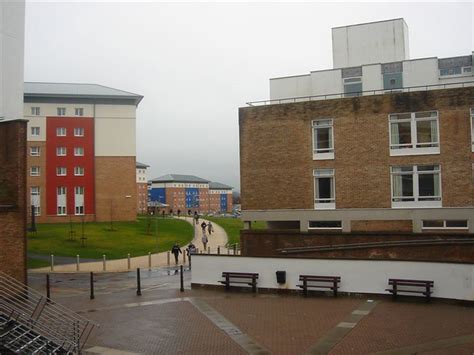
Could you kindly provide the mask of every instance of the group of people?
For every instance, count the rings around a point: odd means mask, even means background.
[[[214,231],[214,228],[210,220],[207,224],[204,220],[201,224],[202,234],[202,241],[204,250],[207,250],[207,245],[209,240],[207,234],[211,235]],[[171,252],[175,258],[175,263],[178,264],[179,254],[182,254],[182,250],[177,242],[172,246]],[[196,246],[191,242],[186,249],[188,257],[190,254],[195,254],[197,250]],[[196,224],[198,224],[199,218],[199,214],[195,213]]]

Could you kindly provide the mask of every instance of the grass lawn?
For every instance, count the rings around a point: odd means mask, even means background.
[[[239,218],[223,217],[203,217],[217,224],[223,228],[226,232],[229,238],[228,243],[232,245],[233,244],[240,244],[240,230],[243,229],[243,222]],[[257,221],[252,223],[252,229],[266,229],[266,223],[261,221]]]
[[[137,256],[169,250],[176,240],[182,246],[188,243],[193,237],[193,226],[185,221],[169,218],[158,218],[154,219],[140,218],[135,222],[113,222],[114,230],[110,231],[110,223],[84,223],[84,234],[86,238],[85,247],[81,247],[82,228],[80,223],[73,224],[73,229],[76,233],[75,241],[69,239],[70,224],[38,224],[36,233],[28,233],[28,251],[31,253],[75,257],[78,253],[82,258],[101,259],[104,253],[108,259],[116,259],[125,258],[129,252],[133,256]],[[147,234],[148,221],[151,221],[151,235]]]
[[[39,268],[43,267],[50,266],[50,264],[48,261],[37,259],[31,258],[27,258],[27,268],[30,269]]]

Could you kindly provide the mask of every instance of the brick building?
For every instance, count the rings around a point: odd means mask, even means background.
[[[410,60],[408,54],[408,28],[402,19],[332,29],[334,69],[312,72],[308,75],[271,79],[271,100],[252,103],[239,110],[242,207],[242,217],[248,229],[255,220],[267,221],[269,229],[295,229],[303,233],[310,231],[329,232],[445,232],[474,233],[474,77],[472,71],[472,55],[443,59],[431,58]]]
[[[151,180],[150,195],[150,203],[157,202],[168,205],[168,209],[176,213],[178,209],[183,213],[198,211],[198,213],[226,213],[232,211],[232,187],[220,183],[214,182],[192,175],[168,174]]]
[[[136,162],[136,186],[137,190],[136,194],[137,200],[137,214],[146,214],[147,210],[148,198],[148,187],[147,168],[150,166],[139,162]]]
[[[94,84],[24,83],[24,117],[28,119],[28,202],[35,207],[38,222],[69,222],[70,218],[77,220],[84,218],[89,221],[124,220],[135,220],[137,206],[135,127],[136,109],[143,96]]]

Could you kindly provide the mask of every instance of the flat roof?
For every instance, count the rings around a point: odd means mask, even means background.
[[[136,105],[143,99],[142,95],[137,94],[109,87],[97,84],[81,83],[65,83],[43,82],[24,82],[24,94],[25,98],[37,97],[50,98],[76,98],[99,99],[126,99],[133,100]]]

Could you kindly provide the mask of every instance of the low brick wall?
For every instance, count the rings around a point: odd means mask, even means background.
[[[369,259],[413,260],[420,261],[465,262],[474,263],[474,244],[449,244],[435,245],[375,247],[359,249],[323,251],[300,252],[283,255],[278,249],[302,247],[333,246],[348,244],[378,242],[389,241],[420,240],[433,239],[438,240],[443,239],[474,238],[474,234],[461,233],[457,234],[435,233],[422,233],[418,234],[410,233],[368,233],[316,233],[294,231],[250,230],[242,230],[240,235],[241,245],[241,252],[243,256],[278,256],[318,258],[346,258]]]

